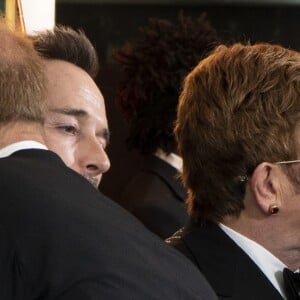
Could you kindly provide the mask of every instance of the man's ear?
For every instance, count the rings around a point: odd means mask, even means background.
[[[250,179],[250,186],[256,202],[260,209],[266,214],[270,214],[270,208],[274,206],[280,207],[280,198],[278,194],[279,193],[278,186],[278,180],[279,180],[276,176],[277,172],[275,170],[275,165],[265,162],[263,162],[257,166],[252,175]]]

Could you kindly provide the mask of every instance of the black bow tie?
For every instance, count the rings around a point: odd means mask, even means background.
[[[283,271],[284,286],[285,288],[286,295],[288,300],[296,300],[300,299],[300,273],[295,273],[290,270],[286,268]]]

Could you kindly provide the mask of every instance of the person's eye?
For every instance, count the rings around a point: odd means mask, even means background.
[[[59,126],[58,129],[70,135],[78,135],[79,131],[75,126],[69,125],[62,125],[64,126]]]
[[[104,150],[106,151],[107,150],[107,146],[108,146],[107,140],[103,139],[101,139],[100,143],[101,143]]]

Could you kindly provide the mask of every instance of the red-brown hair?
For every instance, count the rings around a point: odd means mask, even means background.
[[[230,47],[220,46],[207,58],[201,62],[186,78],[183,91],[180,97],[177,122],[175,132],[180,152],[183,158],[183,180],[189,192],[188,200],[189,210],[192,217],[197,220],[210,220],[216,222],[221,220],[226,215],[231,214],[238,215],[244,207],[243,201],[245,189],[244,175],[250,176],[258,164],[264,161],[274,162],[280,160],[296,159],[293,133],[298,120],[300,109],[300,54],[277,45],[264,44],[250,45],[236,44]]]

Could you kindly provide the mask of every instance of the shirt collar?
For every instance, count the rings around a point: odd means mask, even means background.
[[[241,234],[226,226],[220,223],[219,225],[222,230],[245,252],[261,270],[273,285],[286,300],[286,296],[284,290],[283,275],[282,273],[284,268],[288,267],[270,252],[266,249],[257,243]]]
[[[171,153],[167,155],[161,148],[158,148],[155,154],[155,156],[156,156],[172,166],[180,172],[182,172],[182,158],[174,153]]]
[[[18,142],[9,145],[5,147],[0,149],[0,158],[8,157],[9,156],[15,152],[20,150],[31,149],[39,149],[48,150],[46,146],[38,142],[30,140],[26,140]]]

